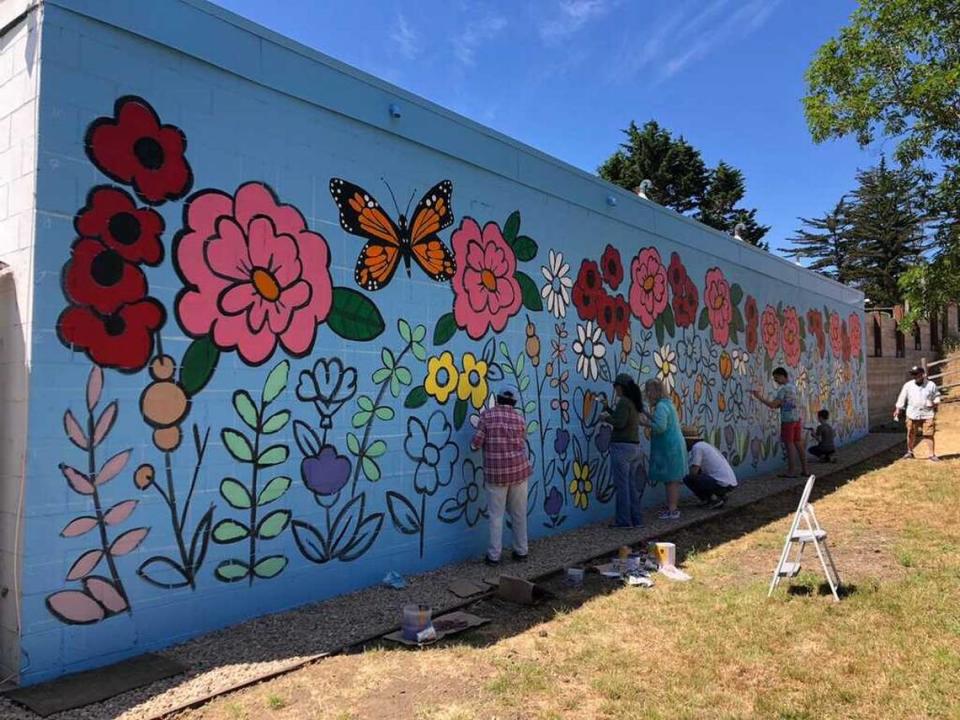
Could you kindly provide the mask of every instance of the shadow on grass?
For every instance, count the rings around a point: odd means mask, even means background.
[[[802,585],[792,584],[787,587],[787,594],[794,597],[809,597],[814,595],[814,590],[816,590],[816,595],[823,597],[832,595],[829,584],[825,582],[821,582],[815,588],[811,585]],[[856,584],[843,584],[838,587],[838,596],[842,599],[855,595],[859,590]]]

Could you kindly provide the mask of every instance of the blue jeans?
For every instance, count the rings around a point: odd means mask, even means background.
[[[639,526],[643,524],[641,508],[642,489],[646,481],[641,462],[641,452],[638,444],[624,443],[611,443],[610,448],[611,472],[616,495],[615,524],[619,526]]]

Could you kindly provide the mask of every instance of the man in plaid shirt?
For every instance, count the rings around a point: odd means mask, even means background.
[[[516,401],[512,391],[506,390],[496,395],[496,406],[481,413],[471,445],[474,450],[483,450],[483,460],[485,483],[488,495],[488,506],[490,539],[485,561],[488,565],[499,565],[502,548],[502,528],[505,509],[510,513],[514,541],[513,550],[513,560],[520,562],[525,561],[528,555],[527,532],[527,491],[528,479],[532,474],[532,467],[529,459],[526,440],[526,430],[523,416],[514,408]]]

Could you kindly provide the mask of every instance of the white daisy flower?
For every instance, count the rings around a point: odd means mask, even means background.
[[[808,374],[806,368],[800,367],[796,375],[795,386],[799,394],[805,393],[808,385]]]
[[[674,377],[678,371],[677,358],[676,352],[671,348],[669,344],[666,344],[654,352],[654,363],[658,370],[657,379],[663,382],[665,388],[668,393],[673,391],[674,385]]]
[[[559,319],[564,318],[570,301],[570,290],[574,282],[568,275],[570,268],[569,264],[564,262],[562,253],[550,249],[548,259],[548,264],[541,267],[541,272],[547,282],[541,289],[541,295],[545,302],[549,312]]]
[[[496,404],[496,398],[494,393],[490,393],[486,406],[479,411],[471,414],[469,418],[469,422],[473,428],[477,428],[479,424],[480,416],[486,409],[493,408]]]
[[[595,326],[593,321],[589,321],[584,325],[577,324],[577,337],[572,344],[572,348],[577,356],[577,371],[586,379],[598,380],[599,375],[599,366],[598,361],[605,356],[606,348],[601,342],[602,330],[599,326]]]
[[[732,354],[733,366],[735,371],[742,376],[747,374],[748,367],[750,360],[750,355],[745,351],[738,349],[733,349]]]

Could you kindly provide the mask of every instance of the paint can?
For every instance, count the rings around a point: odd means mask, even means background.
[[[432,626],[432,610],[431,606],[424,604],[408,604],[403,606],[401,629],[403,637],[410,641],[419,641],[418,636],[428,628]]]
[[[674,566],[676,561],[676,549],[675,544],[663,542],[651,542],[648,547],[649,554],[653,556],[660,566]]]
[[[571,587],[578,587],[582,586],[584,578],[584,569],[577,567],[571,567],[566,569],[565,584]]]

